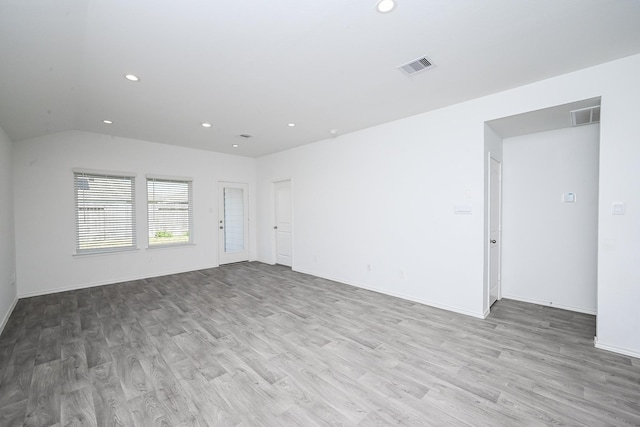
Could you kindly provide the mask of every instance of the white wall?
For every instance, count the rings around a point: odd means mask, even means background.
[[[596,309],[598,196],[599,124],[544,132],[504,139],[503,154],[502,257],[502,297],[595,314]],[[564,203],[561,195],[568,192],[576,193],[576,203]]]
[[[4,327],[16,300],[17,290],[14,282],[15,266],[14,218],[13,206],[12,167],[11,159],[12,157],[12,143],[4,132],[0,127],[0,334]]]
[[[489,125],[485,124],[484,131],[485,131],[484,135],[485,151],[487,155],[487,159],[488,161],[488,155],[502,163],[503,159],[503,138],[496,133]],[[487,160],[487,170],[486,170],[489,175],[489,163]],[[488,180],[487,185],[488,187]]]
[[[638,120],[640,113],[640,85],[638,81],[640,56],[635,56],[627,61],[620,61],[619,67],[610,66],[612,72],[603,77],[607,87],[602,102],[600,145],[600,160],[598,260],[598,296],[597,347],[640,357],[640,141],[640,124]],[[612,215],[612,205],[613,201],[623,201],[626,206],[625,215]]]
[[[483,268],[482,237],[484,164],[475,160],[483,158],[484,149],[482,141],[483,123],[479,116],[476,127],[454,126],[445,109],[427,115],[417,116],[258,159],[259,193],[259,259],[274,263],[273,242],[273,181],[291,177],[293,185],[293,269],[298,270],[476,316],[482,317],[482,287],[466,286],[480,277]],[[472,215],[454,215],[454,205],[469,205],[474,209]],[[467,144],[479,133],[478,144]]]
[[[480,316],[484,314],[485,296],[484,252],[486,248],[484,197],[486,152],[484,145],[485,121],[600,96],[602,101],[600,176],[598,284],[598,345],[640,356],[640,204],[638,185],[640,178],[640,128],[637,123],[640,88],[636,80],[640,72],[640,55],[630,57],[427,113],[258,159],[259,229],[258,259],[274,262],[272,180],[292,178],[294,210],[294,269]],[[627,205],[627,215],[611,216],[610,205],[613,200],[624,200]],[[454,204],[472,205],[473,213],[465,216],[452,214]]]
[[[63,132],[14,144],[14,181],[16,225],[16,257],[19,280],[18,291],[20,296],[32,295],[186,271],[218,266],[218,180],[249,183],[250,216],[255,217],[255,160],[241,157],[142,141],[82,132]],[[75,230],[73,178],[72,168],[136,173],[137,228],[139,251],[109,254],[75,256]],[[194,246],[147,249],[146,198],[145,174],[185,177],[193,177],[194,228]],[[251,257],[255,258],[255,230],[250,230]]]

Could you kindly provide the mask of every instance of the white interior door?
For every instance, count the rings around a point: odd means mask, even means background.
[[[220,245],[219,252],[220,255],[219,264],[224,264],[243,261],[247,261],[249,257],[248,239],[249,235],[248,200],[248,185],[243,183],[237,183],[219,182],[219,241]]]
[[[274,183],[275,207],[275,227],[274,225],[276,248],[276,263],[287,266],[292,266],[292,202],[291,181],[287,180]]]
[[[490,158],[490,165],[489,204],[490,208],[489,219],[489,249],[489,307],[500,298],[500,273],[501,241],[500,224],[501,202],[501,163],[494,158]]]

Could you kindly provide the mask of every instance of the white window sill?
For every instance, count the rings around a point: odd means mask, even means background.
[[[79,258],[105,255],[109,255],[129,253],[139,251],[139,248],[129,248],[125,249],[102,250],[87,252],[77,252],[71,255],[74,257],[79,257]]]
[[[146,250],[147,249],[149,250],[168,249],[180,248],[189,247],[193,247],[197,245],[194,243],[181,243],[179,244],[169,244],[161,245],[147,246]]]

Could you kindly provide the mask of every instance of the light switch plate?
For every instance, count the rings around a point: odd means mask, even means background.
[[[616,201],[612,203],[612,214],[615,215],[624,215],[625,213],[625,206],[624,202],[620,201]]]
[[[458,205],[454,206],[454,213],[457,214],[471,214],[472,212],[472,207],[469,205]]]

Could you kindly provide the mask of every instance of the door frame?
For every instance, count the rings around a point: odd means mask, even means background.
[[[216,225],[218,232],[218,265],[222,265],[237,262],[250,261],[250,250],[249,246],[250,240],[250,227],[249,184],[245,182],[218,181],[218,219]],[[244,219],[244,247],[245,251],[240,253],[242,255],[231,256],[225,257],[224,244],[224,229],[220,229],[222,223],[226,229],[224,221],[224,187],[242,188],[244,192],[243,196],[245,218]]]
[[[294,215],[294,200],[293,196],[294,188],[294,183],[292,178],[283,178],[279,179],[273,179],[271,182],[271,202],[273,203],[272,218],[272,224],[275,224],[277,219],[277,208],[275,198],[276,197],[275,188],[276,184],[281,182],[290,181],[291,199],[290,203],[291,209],[291,236],[292,234],[291,243],[291,261],[292,265],[291,267],[293,270],[293,263],[295,251],[294,248],[294,242],[293,233],[295,220]],[[272,235],[272,252],[273,254],[272,261],[273,266],[277,264],[277,241],[276,232],[274,228]]]
[[[497,301],[502,298],[501,276],[502,260],[502,187],[502,172],[503,166],[502,162],[491,155],[491,151],[487,155],[488,178],[487,189],[487,239],[486,243],[487,259],[487,279],[486,300],[488,313],[491,309],[491,264],[492,260],[491,255],[491,228],[492,206],[491,201],[494,196],[491,191],[492,183],[491,164],[492,160],[498,163],[499,178],[498,179],[498,218],[498,256]]]

